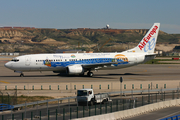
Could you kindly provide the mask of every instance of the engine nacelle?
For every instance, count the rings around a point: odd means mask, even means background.
[[[84,71],[82,66],[80,65],[71,65],[73,66],[68,66],[67,69],[67,73],[70,74],[82,74]]]

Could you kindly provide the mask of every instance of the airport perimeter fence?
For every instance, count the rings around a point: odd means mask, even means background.
[[[0,86],[0,90],[5,91],[17,89],[15,90],[34,90],[32,91],[39,90],[56,90],[64,92],[74,92],[79,89],[89,88],[93,89],[97,91],[103,90],[104,91],[116,91],[120,89],[119,87],[121,87],[118,85],[114,85],[113,83],[109,83],[104,85],[100,84],[77,84],[73,84],[69,83],[71,84],[57,85],[58,84],[49,85],[43,85],[39,84],[35,85],[34,84],[30,84],[24,85],[26,84],[16,85],[6,85]],[[131,90],[131,89],[135,90],[140,89],[138,90],[149,89],[157,89],[164,88],[164,89],[168,88],[167,84],[153,84],[152,82],[149,84],[122,84],[122,89],[125,90]]]
[[[9,105],[13,105],[17,104],[17,89],[13,89],[15,90],[4,91],[0,91],[0,103],[8,104]]]
[[[66,120],[70,119],[87,117],[97,115],[105,114],[114,112],[119,111],[135,108],[146,105],[150,104],[167,100],[175,99],[179,99],[180,97],[180,91],[178,88],[177,90],[169,91],[165,91],[151,92],[143,94],[136,95],[132,94],[130,94],[126,96],[117,96],[112,99],[112,101],[100,103],[101,104],[96,104],[92,106],[87,105],[89,104],[81,105],[79,105],[75,102],[71,100],[75,98],[70,98],[68,99],[66,104],[58,102],[56,103],[47,102],[46,104],[42,105],[37,103],[37,105],[33,107],[31,106],[25,106],[21,111],[15,112],[17,111],[12,111],[8,114],[3,114],[5,115],[0,114],[0,120],[5,120],[10,119],[14,120],[21,119],[25,119],[25,118],[33,120],[48,120]]]

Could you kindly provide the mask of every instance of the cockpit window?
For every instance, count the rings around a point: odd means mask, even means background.
[[[15,58],[10,61],[18,62],[20,60]]]

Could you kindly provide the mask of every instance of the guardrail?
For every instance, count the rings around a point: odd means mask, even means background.
[[[59,98],[46,100],[33,102],[29,103],[20,104],[16,105],[14,105],[14,108],[17,108],[26,106],[40,104],[49,102],[58,101],[59,101],[71,99],[75,99],[77,97],[75,96],[71,97],[61,98]]]
[[[135,94],[140,93],[145,93],[158,92],[171,91],[175,90],[179,90],[179,88],[173,88],[169,89],[157,89],[149,90],[151,89],[145,90],[138,90],[124,91],[110,92],[106,94],[112,95],[115,94],[121,94],[119,93],[126,94],[132,93],[131,94],[137,93]],[[14,108],[18,108],[26,106],[40,104],[49,102],[58,101],[67,100],[72,99],[76,99],[76,96],[72,96],[74,97],[59,98],[46,100],[33,102],[29,103],[20,104],[16,105],[14,105]]]
[[[0,111],[9,110],[13,109],[14,107],[11,105],[1,103],[0,106]]]

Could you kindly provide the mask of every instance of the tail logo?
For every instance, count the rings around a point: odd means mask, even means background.
[[[149,44],[149,41],[154,34],[155,34],[157,29],[158,29],[158,26],[154,26],[154,27],[147,37],[144,37],[143,42],[141,42],[138,46],[140,49],[141,50],[145,47],[148,42]]]
[[[144,50],[144,52],[146,52],[153,49],[155,47],[156,41],[155,43],[155,39],[154,37],[151,41],[147,41],[149,42],[145,45]]]

